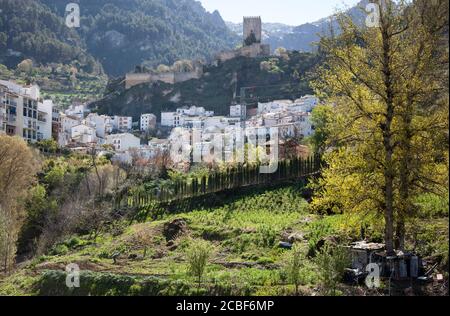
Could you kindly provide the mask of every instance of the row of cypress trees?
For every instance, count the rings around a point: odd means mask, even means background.
[[[243,187],[252,186],[271,185],[287,181],[291,181],[313,175],[319,171],[322,163],[320,157],[317,155],[306,158],[296,158],[289,160],[283,160],[279,162],[277,170],[273,173],[260,173],[260,165],[240,165],[228,168],[224,171],[220,172],[214,172],[200,178],[179,179],[175,181],[170,185],[161,187],[145,192],[141,192],[132,194],[128,194],[125,200],[126,206],[137,207],[144,207],[156,202],[167,202],[205,195]],[[123,197],[118,197],[119,207],[124,201]]]

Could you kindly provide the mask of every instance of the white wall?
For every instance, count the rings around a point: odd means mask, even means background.
[[[125,133],[123,134],[118,134],[108,135],[106,138],[106,144],[112,145],[117,151],[125,151],[130,149],[131,148],[139,148],[140,146],[140,139],[137,137],[129,133]]]
[[[52,100],[44,100],[43,103],[38,103],[38,111],[45,113],[45,122],[39,121],[38,119],[38,132],[42,134],[42,139],[47,140],[52,138],[52,125],[53,109],[53,105],[54,107]]]

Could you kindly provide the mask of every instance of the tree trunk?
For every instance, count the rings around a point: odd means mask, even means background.
[[[393,240],[394,238],[394,223],[393,200],[393,184],[392,177],[386,174],[385,179],[386,183],[385,196],[385,215],[384,213],[385,221],[385,238],[386,250],[388,255],[392,255],[395,253],[394,250]]]
[[[385,224],[385,241],[387,254],[392,256],[395,252],[393,243],[394,235],[394,174],[393,158],[394,149],[392,133],[392,124],[394,116],[394,94],[391,61],[392,56],[391,41],[391,35],[389,29],[389,23],[384,15],[382,9],[380,17],[382,41],[383,45],[383,65],[384,85],[386,96],[386,110],[385,119],[382,125],[383,143],[385,154],[384,169],[385,191],[384,198],[385,208],[384,212]]]
[[[410,215],[412,206],[410,202],[410,181],[411,169],[410,169],[412,157],[411,152],[412,152],[411,145],[412,135],[411,131],[412,117],[412,106],[413,100],[411,96],[409,96],[402,117],[401,117],[403,126],[402,129],[402,138],[401,147],[403,156],[400,163],[400,186],[399,190],[401,205],[398,214],[396,236],[396,248],[403,251],[405,247],[405,237],[406,233],[405,220]]]

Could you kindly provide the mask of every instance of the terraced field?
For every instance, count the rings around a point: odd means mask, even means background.
[[[307,255],[321,240],[335,236],[345,236],[350,241],[358,238],[360,221],[340,215],[322,217],[310,213],[308,204],[303,197],[301,187],[289,185],[285,187],[261,190],[250,193],[242,192],[234,196],[222,197],[222,205],[210,207],[198,207],[192,211],[175,214],[162,214],[156,219],[130,225],[129,221],[114,222],[96,237],[90,236],[73,236],[53,248],[48,254],[22,264],[18,271],[0,281],[0,295],[199,295],[294,295],[295,288],[288,279],[287,261],[292,251],[280,248],[280,242],[293,242],[302,254],[302,265],[300,271],[301,282],[300,293],[304,295],[320,294],[320,280],[315,260]],[[211,251],[201,285],[197,286],[195,277],[189,274],[187,251],[200,243],[206,243]],[[81,269],[80,287],[71,289],[66,286],[66,265],[76,263]],[[432,228],[426,234],[438,233],[448,228],[448,220],[434,221]],[[342,287],[341,294],[357,293],[361,288]],[[375,225],[370,233],[375,238],[381,234]]]

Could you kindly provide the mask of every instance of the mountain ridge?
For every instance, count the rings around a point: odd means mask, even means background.
[[[22,59],[30,58],[40,64],[52,62],[67,64],[78,63],[89,72],[96,60],[110,76],[118,76],[133,70],[136,65],[144,65],[154,67],[160,64],[170,64],[181,59],[211,58],[218,51],[234,48],[239,41],[238,37],[227,28],[219,12],[208,13],[200,3],[194,0],[129,0],[125,2],[117,0],[72,0],[80,6],[80,28],[69,29],[64,22],[66,2],[53,0],[0,0],[2,11],[0,18],[0,48],[4,48],[5,53],[0,55],[0,62],[11,68],[15,67]]]
[[[289,25],[281,23],[263,23],[263,38],[264,42],[271,45],[272,52],[279,47],[283,47],[289,50],[296,50],[306,52],[313,52],[317,50],[315,43],[319,42],[320,38],[320,34],[323,34],[329,30],[330,26],[337,27],[336,21],[333,15],[325,17],[313,22],[306,23],[296,26]],[[361,23],[364,17],[361,10],[368,2],[368,0],[362,0],[356,5],[345,10],[357,23]],[[242,35],[242,23],[226,22],[227,26],[238,35]]]

